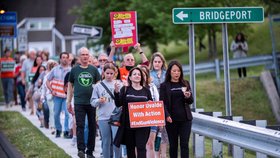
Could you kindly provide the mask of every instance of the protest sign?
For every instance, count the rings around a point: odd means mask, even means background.
[[[111,27],[112,35],[112,40],[114,43],[116,47],[126,47],[133,46],[138,43],[137,28],[137,16],[136,11],[126,11],[124,12],[110,12]]]
[[[129,112],[130,126],[132,128],[144,127],[157,126],[165,126],[165,122],[164,105],[162,101],[151,101],[147,102],[138,102],[128,103]]]

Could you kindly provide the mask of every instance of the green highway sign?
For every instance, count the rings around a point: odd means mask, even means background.
[[[173,8],[172,13],[172,17],[174,25],[175,24],[194,24],[215,23],[260,23],[264,21],[264,11],[263,7],[216,7],[212,8]]]

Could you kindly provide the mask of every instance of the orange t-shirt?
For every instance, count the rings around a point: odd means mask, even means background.
[[[121,81],[126,81],[129,74],[129,71],[125,68],[127,67],[123,67],[119,68],[119,69]]]
[[[14,59],[10,57],[6,58],[0,58],[1,74],[1,78],[14,78],[15,72],[14,73],[15,69],[15,66],[16,64]]]

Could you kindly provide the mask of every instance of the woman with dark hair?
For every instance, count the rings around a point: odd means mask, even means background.
[[[183,78],[183,74],[182,65],[177,61],[171,61],[168,66],[166,73],[165,81],[161,84],[160,89],[160,98],[164,103],[166,122],[166,128],[170,145],[169,150],[170,158],[178,158],[178,138],[180,138],[180,148],[181,156],[179,157],[185,158],[189,158],[189,149],[188,144],[191,131],[192,120],[192,116],[191,111],[189,105],[193,103],[193,99],[189,82]]]
[[[130,121],[128,107],[128,103],[133,102],[144,102],[151,101],[152,99],[151,93],[149,89],[145,87],[145,80],[142,72],[140,68],[135,67],[130,70],[127,80],[128,82],[128,86],[125,86],[120,89],[116,84],[114,93],[116,106],[118,107],[122,106],[121,124],[118,129],[116,137],[114,143],[118,148],[122,144],[126,145],[127,151],[127,158],[136,158],[135,147],[137,151],[137,158],[146,158],[146,144],[148,140],[150,131],[150,127],[130,128]]]
[[[246,41],[245,37],[243,33],[238,33],[235,38],[235,39],[231,44],[231,50],[233,53],[233,58],[240,58],[247,57],[248,45]],[[246,67],[239,67],[238,70],[238,74],[240,79],[242,76],[242,71],[243,73],[243,77],[246,77]]]
[[[30,92],[31,93],[32,99],[36,108],[36,113],[38,117],[41,124],[40,127],[44,127],[44,119],[42,103],[40,99],[41,97],[41,92],[42,88],[41,88],[43,81],[43,79],[44,75],[40,75],[45,73],[43,72],[47,69],[42,65],[40,65],[37,70],[31,82],[31,85],[29,91],[27,92],[28,96]]]

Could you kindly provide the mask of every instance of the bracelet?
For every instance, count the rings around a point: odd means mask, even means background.
[[[138,53],[141,54],[144,52],[142,51],[140,52]]]

